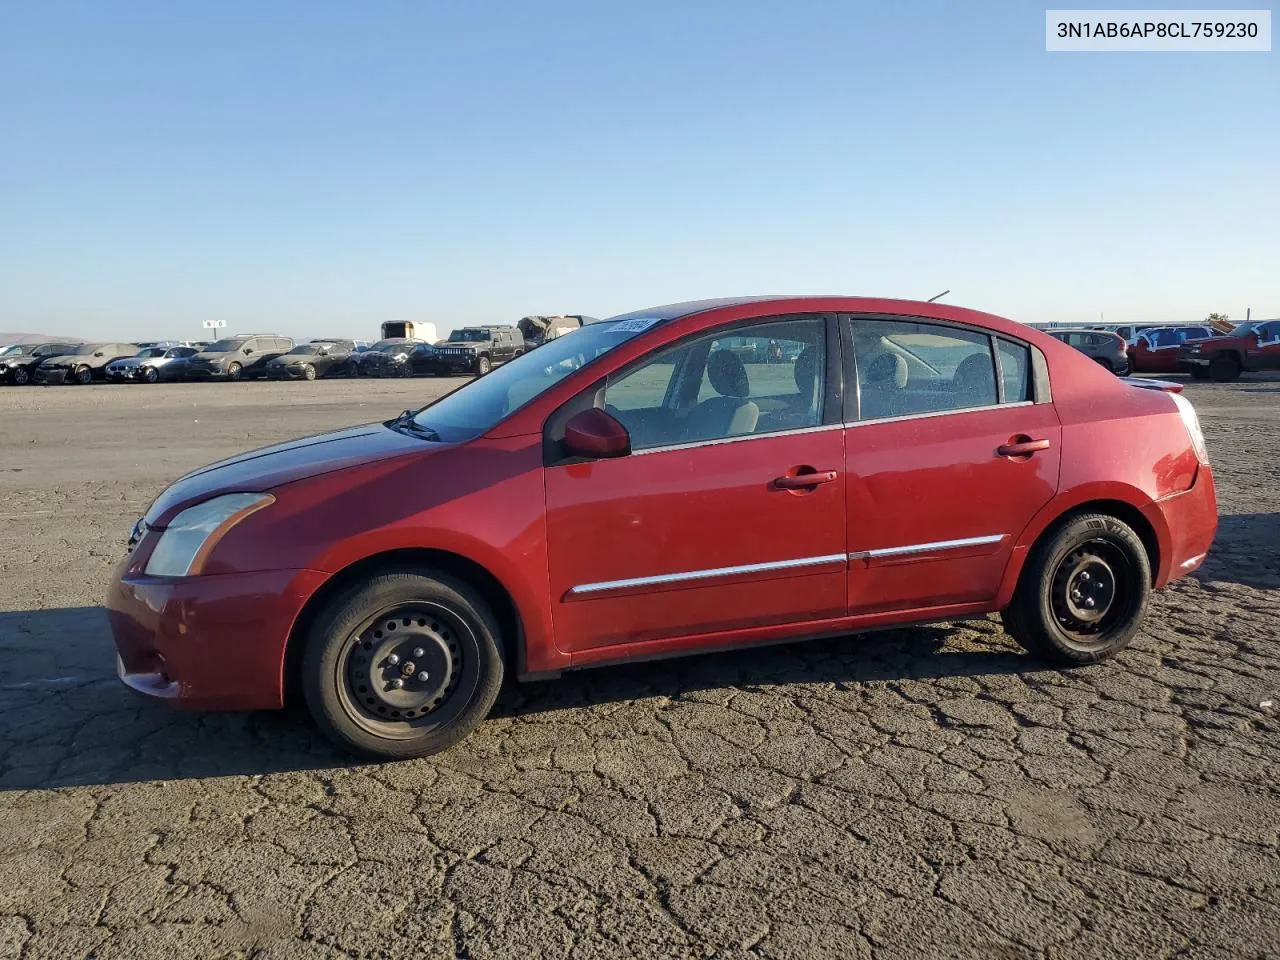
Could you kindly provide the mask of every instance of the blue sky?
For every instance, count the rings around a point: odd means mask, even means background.
[[[1044,49],[1044,6],[1027,3],[675,2],[332,2],[78,3],[13,0],[0,5],[0,329],[118,338],[194,337],[203,318],[225,318],[230,330],[373,337],[384,319],[434,320],[442,331],[465,322],[512,322],[524,313],[585,312],[601,316],[671,300],[762,292],[854,293],[924,298],[951,287],[950,301],[1028,320],[1196,319],[1211,310],[1280,317],[1280,63],[1276,54],[1049,54]]]

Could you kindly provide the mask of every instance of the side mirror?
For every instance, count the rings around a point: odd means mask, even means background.
[[[252,348],[245,348],[243,352],[246,356],[250,355],[254,352]]]
[[[593,408],[578,413],[566,423],[564,443],[568,454],[590,458],[614,458],[628,455],[631,451],[630,437],[625,427],[615,418],[601,409]]]
[[[104,356],[105,355],[104,351],[97,351],[94,353],[94,357],[99,358]]]

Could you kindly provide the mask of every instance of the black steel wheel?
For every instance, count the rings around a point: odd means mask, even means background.
[[[1094,663],[1113,655],[1129,644],[1140,628],[1151,589],[1152,573],[1146,549],[1139,536],[1126,524],[1111,515],[1087,513],[1068,518],[1039,541],[1028,558],[1010,606],[1002,613],[1006,630],[1029,651],[1068,664]]]
[[[430,755],[456,743],[487,716],[503,680],[502,645],[495,619],[482,597],[468,585],[445,576],[401,569],[386,571],[336,596],[315,619],[303,658],[303,689],[316,722],[336,742],[359,753],[385,759]]]

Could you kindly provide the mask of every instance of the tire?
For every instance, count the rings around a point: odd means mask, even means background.
[[[232,362],[227,368],[227,376],[230,381],[240,381],[243,377],[243,367],[237,362]]]
[[[157,382],[159,378],[158,370],[155,367],[149,366],[143,369],[142,376],[143,381],[149,384],[153,384]]]
[[[1145,547],[1132,528],[1111,515],[1084,512],[1071,517],[1041,539],[1033,549],[1020,576],[1012,602],[1002,614],[1005,630],[1031,653],[1064,665],[1096,664],[1125,648],[1139,631],[1151,592],[1151,567]]]
[[[303,375],[306,380],[313,381],[317,378],[317,373],[313,364],[306,364],[303,368]]]
[[[29,384],[30,380],[30,374],[28,369],[24,366],[16,366],[10,373],[10,378],[13,384],[21,386]]]
[[[1241,372],[1241,365],[1238,359],[1230,354],[1220,354],[1212,359],[1208,368],[1208,377],[1215,382],[1230,382],[1238,379]]]
[[[93,376],[92,371],[89,367],[83,365],[76,368],[72,374],[75,383],[81,385],[87,385],[92,383]]]
[[[1114,367],[1112,365],[1107,359],[1100,357],[1095,357],[1094,361],[1110,372],[1115,373]]]
[[[302,689],[311,714],[325,735],[350,751],[377,759],[402,759],[436,754],[461,740],[487,716],[503,683],[504,661],[500,629],[486,601],[471,587],[444,574],[395,567],[339,592],[317,615],[307,637],[302,663]]]
[[[476,376],[481,377],[487,375],[491,370],[491,363],[489,357],[482,356],[477,359],[476,366]]]
[[[1192,380],[1207,380],[1209,376],[1207,369],[1198,365],[1194,365],[1189,368],[1189,373]]]

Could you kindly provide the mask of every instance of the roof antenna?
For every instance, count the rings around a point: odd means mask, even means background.
[[[936,301],[942,297],[952,292],[948,289],[941,292],[930,298],[926,301],[931,303]]]

